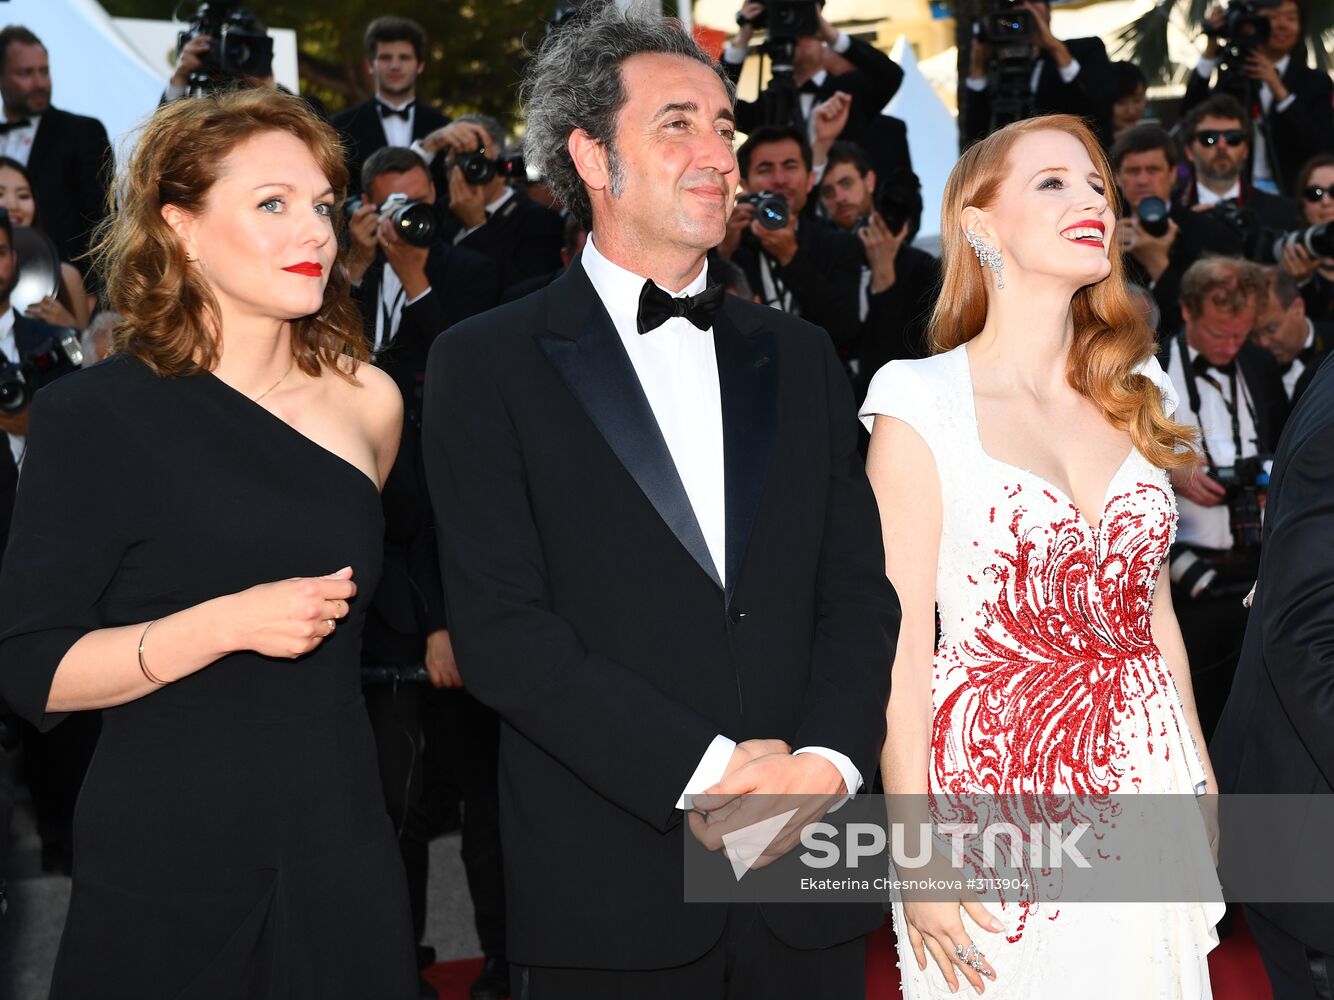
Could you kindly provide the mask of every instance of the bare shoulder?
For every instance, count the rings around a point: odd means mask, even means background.
[[[392,441],[396,444],[400,433],[403,416],[403,402],[401,393],[393,378],[381,369],[368,362],[356,363],[347,356],[340,358],[340,369],[351,375],[355,383],[339,378],[331,381],[340,397],[339,401],[351,408],[367,431],[368,437],[378,448],[392,432]]]

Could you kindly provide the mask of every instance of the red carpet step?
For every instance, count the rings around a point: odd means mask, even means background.
[[[1244,921],[1238,915],[1232,931],[1208,957],[1215,1000],[1272,1000],[1272,993],[1258,953]],[[867,953],[867,1000],[892,1000],[900,995],[897,957],[892,930],[888,924],[870,936]],[[468,1000],[468,987],[481,972],[482,958],[435,964],[425,972],[426,979],[437,989],[442,1000]]]

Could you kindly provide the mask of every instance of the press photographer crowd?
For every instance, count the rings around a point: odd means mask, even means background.
[[[566,627],[615,580],[570,569],[583,543],[551,533],[584,520],[556,490],[561,448],[588,435],[522,438],[534,408],[590,417],[669,526],[725,595],[732,657],[753,656],[733,589],[748,532],[772,531],[732,464],[762,414],[733,408],[719,339],[720,386],[695,370],[667,381],[651,337],[610,338],[610,355],[559,325],[586,322],[600,295],[613,325],[644,335],[665,322],[709,329],[725,295],[822,329],[832,345],[840,417],[877,412],[872,382],[889,365],[945,352],[933,325],[962,232],[918,239],[941,206],[925,203],[906,122],[885,112],[905,72],[869,39],[830,23],[823,0],[745,1],[715,69],[731,95],[757,55],[764,80],[710,126],[735,144],[735,205],[707,249],[707,284],[635,288],[617,312],[617,244],[599,228],[620,203],[646,234],[687,226],[619,157],[616,115],[637,105],[632,60],[683,55],[606,26],[605,0],[558,11],[528,42],[541,68],[512,118],[457,113],[418,94],[432,42],[411,17],[388,13],[361,27],[371,97],[336,111],[277,85],[267,26],[237,3],[207,0],[180,33],[176,65],[139,143],[116,156],[100,121],[61,110],[48,56],[60,42],[13,23],[0,30],[0,431],[0,755],[0,914],[15,806],[35,816],[42,872],[74,875],[75,895],[52,996],[406,996],[355,981],[310,993],[283,959],[295,940],[372,957],[391,934],[372,912],[331,933],[344,905],[309,888],[349,877],[337,859],[369,850],[386,812],[397,851],[370,859],[355,880],[402,868],[418,973],[437,961],[426,935],[430,841],[457,828],[483,963],[470,997],[715,996],[690,990],[602,992],[538,974],[563,958],[539,945],[543,845],[526,831],[574,809],[635,844],[648,835],[637,803],[587,804],[624,762],[547,756],[534,700],[595,730],[601,709],[634,713],[652,699],[599,661],[602,649],[629,649],[623,622]],[[1307,27],[1318,0],[1231,0],[1206,12],[1183,96],[1153,100],[1137,64],[1112,59],[1102,38],[1057,38],[1048,0],[987,0],[974,20],[957,115],[961,153],[1041,115],[1073,116],[1085,125],[1109,170],[1116,281],[1152,331],[1175,421],[1194,435],[1193,455],[1168,470],[1177,516],[1165,562],[1204,744],[1224,720],[1252,612],[1274,465],[1286,424],[1334,346],[1334,81]],[[245,381],[223,329],[264,312],[243,264],[251,252],[295,255],[284,271],[328,281],[291,323],[292,353]],[[140,926],[123,926],[114,884],[160,846],[146,895],[189,880],[198,860],[172,844],[236,842],[231,896],[201,882],[196,903],[216,921],[203,930],[169,907]],[[1314,930],[1272,927],[1265,960],[1277,997],[1329,996],[1334,916]],[[320,738],[343,702],[331,685],[346,660],[373,745],[374,818],[333,791],[363,764],[357,728],[321,766],[288,763]],[[824,428],[826,382],[815,359],[784,367],[758,347],[747,370],[787,391],[779,421]],[[455,648],[457,617],[513,634],[512,659],[560,658],[523,695],[484,673],[480,638]],[[470,539],[447,536],[446,517],[487,514],[526,513],[533,536],[493,537],[495,566],[465,567]],[[864,757],[825,748],[827,729],[784,734],[783,750],[837,769],[847,794],[884,788]],[[527,356],[506,359],[502,333],[526,323],[571,392],[551,400]],[[446,330],[475,333],[497,315],[493,340],[454,339],[474,377],[435,384]],[[1001,289],[1021,265],[986,244],[984,222],[962,253]],[[298,218],[304,174],[272,184],[263,170],[298,151],[309,161],[317,212]],[[1297,941],[1326,969],[1323,992],[1294,985],[1281,941]],[[434,423],[462,408],[451,391],[514,433],[497,439],[460,417],[455,443]],[[163,985],[106,982],[157,940]],[[208,818],[136,800],[209,784]],[[299,833],[333,818],[349,832],[325,857],[305,856]],[[276,617],[293,601],[309,607],[310,644],[288,650]],[[622,61],[596,65],[561,47],[592,25]],[[590,952],[583,968],[642,969],[695,959],[685,944],[623,965]],[[699,96],[665,104],[654,119],[698,136]],[[566,489],[602,489],[600,459],[569,458]],[[711,528],[714,510],[699,492],[726,470],[726,543]],[[200,939],[252,941],[248,953],[169,945],[187,924]],[[325,914],[304,930],[275,902],[282,890]],[[594,397],[589,380],[628,371],[634,392]],[[799,497],[801,475],[774,447],[773,474]],[[1094,217],[1065,238],[1101,247],[1108,227]],[[683,436],[717,428],[719,447],[677,451]],[[658,172],[696,180],[663,140]],[[460,591],[491,581],[502,594],[484,610]],[[586,706],[551,677],[574,671],[591,692]],[[876,448],[867,425],[856,429],[857,475]],[[531,772],[553,790],[549,799],[514,793]],[[462,476],[497,491],[485,505],[452,481]],[[281,799],[282,830],[248,841]],[[562,121],[563,176],[544,145]],[[984,963],[960,946],[959,985]],[[733,192],[702,186],[689,197],[731,204]],[[301,860],[292,876],[256,844]],[[821,581],[836,570],[816,531]],[[646,713],[648,730],[695,731]],[[111,657],[130,664],[122,677],[97,674]],[[632,426],[636,413],[662,426],[647,438]],[[506,493],[499,482],[521,467],[525,484]],[[631,455],[665,458],[662,477]],[[1310,698],[1330,706],[1330,678]],[[779,603],[800,626],[806,608]],[[267,776],[237,779],[245,761]],[[672,597],[666,582],[643,602]]]

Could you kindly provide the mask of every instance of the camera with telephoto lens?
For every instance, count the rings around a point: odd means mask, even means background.
[[[1284,249],[1291,245],[1301,246],[1315,259],[1334,257],[1334,224],[1327,222],[1285,233],[1264,225],[1253,211],[1243,207],[1233,198],[1218,202],[1210,212],[1240,236],[1243,248],[1243,256],[1259,263],[1272,264],[1281,262]]]
[[[1216,29],[1205,23],[1204,34],[1218,41],[1218,81],[1216,89],[1234,96],[1247,108],[1253,105],[1253,98],[1257,98],[1256,82],[1246,75],[1244,65],[1249,56],[1267,42],[1270,36],[1271,25],[1263,11],[1277,8],[1283,0],[1231,0],[1224,12],[1223,23]]]
[[[1031,82],[1037,58],[1035,49],[1038,33],[1034,13],[1019,6],[1024,0],[992,0],[987,10],[974,20],[972,27],[975,38],[991,46],[987,69],[988,86],[991,96],[991,121],[989,131],[994,131],[1005,125],[1030,117],[1035,111]]]
[[[819,31],[819,0],[767,0],[762,11],[753,18],[746,18],[739,11],[735,18],[739,26],[750,25],[757,29],[766,30],[772,40],[795,39],[817,35]]]
[[[1160,238],[1166,235],[1169,229],[1170,215],[1170,208],[1164,200],[1153,196],[1149,196],[1141,200],[1135,210],[1135,214],[1139,229],[1150,236]]]
[[[775,230],[783,229],[787,225],[789,217],[789,207],[786,197],[782,194],[765,190],[755,194],[742,195],[737,198],[737,205],[749,204],[754,206],[754,217],[764,229]]]
[[[1276,238],[1272,245],[1271,252],[1275,261],[1280,261],[1285,248],[1290,245],[1302,246],[1314,258],[1334,258],[1334,223],[1323,222],[1304,229],[1287,233]]]
[[[198,96],[247,77],[266,78],[272,75],[273,44],[263,23],[251,12],[239,6],[236,0],[205,0],[198,7],[186,30],[179,32],[176,52],[177,58],[189,41],[206,34],[211,40],[208,50],[201,55],[202,67],[190,75],[188,91],[191,96]]]
[[[388,220],[396,234],[406,243],[419,248],[430,246],[435,240],[440,227],[439,217],[435,206],[425,202],[410,200],[404,193],[393,193],[377,208],[380,221]],[[357,196],[345,201],[344,211],[349,220],[362,206],[365,201]]]
[[[83,353],[78,333],[69,329],[63,329],[45,343],[24,355],[18,363],[0,358],[0,413],[18,413],[29,405],[36,387],[56,373],[63,374],[80,367],[83,362]]]
[[[513,154],[492,158],[487,155],[485,147],[475,151],[456,155],[453,162],[460,169],[466,182],[475,186],[485,185],[498,175],[506,179],[526,177],[526,168],[521,154]]]

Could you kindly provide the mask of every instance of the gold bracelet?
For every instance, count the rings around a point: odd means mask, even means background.
[[[150,622],[145,628],[140,640],[138,648],[138,654],[139,664],[142,672],[147,679],[154,684],[160,686],[164,686],[169,682],[159,678],[152,673],[147,666],[144,657],[144,645],[148,632],[159,619]]]

